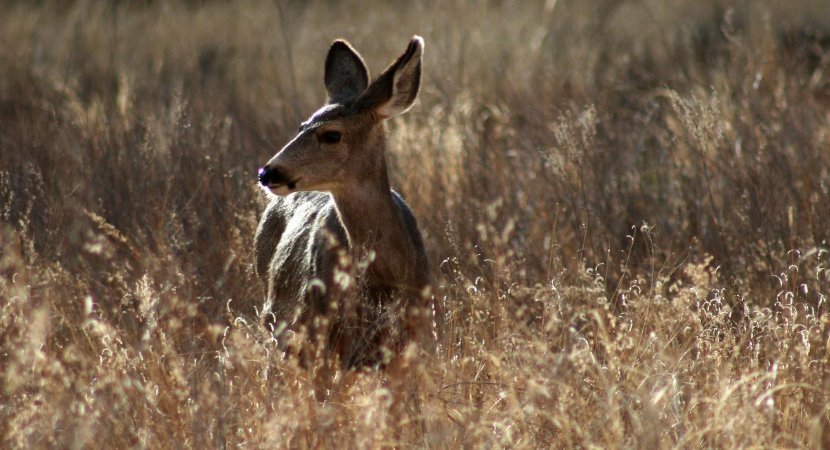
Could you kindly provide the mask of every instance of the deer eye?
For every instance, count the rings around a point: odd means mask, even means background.
[[[336,131],[327,131],[322,133],[319,137],[320,141],[326,144],[335,144],[340,142],[342,136],[340,132]]]

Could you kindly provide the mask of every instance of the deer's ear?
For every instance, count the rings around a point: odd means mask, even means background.
[[[351,46],[346,40],[335,40],[330,48],[325,61],[325,71],[324,80],[330,103],[336,103],[349,98],[358,96],[366,90],[369,78],[368,70],[361,56]]]
[[[382,118],[387,118],[404,113],[411,107],[415,100],[419,91],[424,41],[420,36],[414,36],[403,54],[378,77],[367,89],[359,100],[360,107],[373,109]]]

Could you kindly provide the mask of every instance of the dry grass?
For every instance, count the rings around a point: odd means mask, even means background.
[[[144,448],[601,447],[830,448],[830,327],[827,262],[830,209],[830,11],[816,2],[661,2],[649,1],[447,2],[249,2],[5,2],[0,5],[0,356],[0,448]],[[416,32],[426,38],[424,91],[414,110],[391,124],[393,179],[419,217],[435,268],[436,302],[446,313],[436,325],[441,334],[434,352],[408,351],[397,370],[349,372],[321,381],[323,362],[304,367],[281,355],[253,318],[263,296],[252,270],[252,237],[264,200],[255,185],[255,171],[291,136],[300,120],[322,102],[322,61],[330,40],[343,36],[353,41],[376,74]]]

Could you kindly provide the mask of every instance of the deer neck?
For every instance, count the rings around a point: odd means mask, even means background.
[[[383,150],[375,153],[377,157],[371,167],[366,167],[364,176],[332,192],[337,212],[347,235],[348,244],[355,257],[362,259],[374,252],[374,260],[369,266],[369,273],[380,282],[389,282],[401,277],[406,278],[412,265],[409,256],[414,253],[414,247],[390,188],[387,169]]]
[[[379,253],[383,249],[377,248],[400,240],[406,230],[396,207],[390,188],[385,162],[381,161],[380,166],[375,174],[364,179],[354,181],[332,193],[337,211],[346,232],[350,248],[355,249],[373,250]]]

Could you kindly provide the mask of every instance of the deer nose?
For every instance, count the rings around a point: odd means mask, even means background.
[[[260,168],[258,174],[258,179],[260,183],[264,186],[288,184],[288,177],[280,169],[276,167],[271,167],[265,166]]]
[[[268,167],[261,167],[258,172],[258,179],[260,184],[264,186],[267,186],[268,182],[269,181],[271,172]]]

